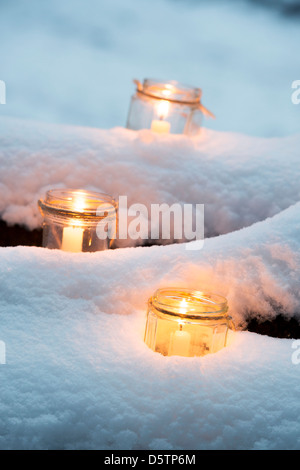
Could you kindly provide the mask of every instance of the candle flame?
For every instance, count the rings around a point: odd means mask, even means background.
[[[171,96],[170,95],[176,92],[176,88],[172,85],[168,83],[166,85],[165,83],[165,88],[161,90],[161,94],[167,99]]]
[[[83,212],[85,205],[85,198],[82,196],[76,195],[76,197],[74,199],[73,206],[75,211],[79,212]]]
[[[187,312],[187,303],[185,299],[183,299],[180,303],[180,313],[182,314],[186,314]]]
[[[161,92],[163,96],[167,99],[169,98],[172,93],[173,92],[169,89],[163,89],[165,90],[161,90],[163,91]]]
[[[168,101],[166,100],[160,100],[157,107],[157,112],[160,119],[162,120],[166,118],[169,112],[169,106],[170,106]]]
[[[72,206],[72,210],[76,212],[79,212],[84,213],[85,203],[86,202],[85,197],[77,193],[73,199]],[[71,226],[74,228],[82,227],[83,225],[82,221],[77,219],[70,219],[69,224],[69,226]]]

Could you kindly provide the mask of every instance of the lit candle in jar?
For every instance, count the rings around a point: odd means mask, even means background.
[[[110,248],[111,244],[114,239],[117,228],[117,214],[118,204],[112,197],[107,194],[79,189],[62,188],[57,188],[52,190],[48,190],[44,198],[39,199],[38,204],[43,220],[43,247],[51,249],[58,249],[71,252],[89,252],[102,251]]]
[[[169,102],[166,100],[160,100],[157,106],[157,113],[159,117],[159,120],[153,120],[151,124],[151,130],[154,132],[163,134],[164,133],[168,133],[170,132],[171,124],[165,120],[169,113]]]
[[[179,329],[171,334],[169,350],[168,355],[189,356],[189,350],[190,346],[191,336],[187,331],[183,331],[183,322],[179,321],[178,326],[179,324]],[[180,314],[186,314],[187,310],[187,303],[185,299],[182,299],[180,306]]]
[[[74,219],[68,227],[64,227],[62,241],[61,250],[71,252],[81,252],[82,250],[83,239],[84,229],[81,225],[82,225],[80,221]],[[74,201],[74,205],[73,207],[74,211],[79,212],[83,212],[84,208],[84,202],[85,204],[84,198],[80,196],[76,196]]]
[[[210,353],[214,353],[226,346],[228,329],[234,329],[231,318],[227,313],[228,309],[227,300],[221,296],[191,289],[171,288],[158,289],[148,301],[148,307],[144,341],[152,350],[166,356],[183,356],[187,357],[202,356]]]
[[[62,241],[61,250],[71,252],[81,252],[82,250],[83,236],[84,230],[78,226],[78,223],[77,225],[66,227],[63,230],[63,236]]]
[[[164,81],[153,79],[145,79],[142,84],[139,80],[134,80],[136,87],[136,93],[132,96],[128,114],[126,127],[133,130],[150,129],[154,132],[164,134],[172,134],[199,135],[202,125],[202,119],[204,116],[215,117],[208,109],[204,107],[201,101],[202,93],[202,89],[185,85],[174,80]]]

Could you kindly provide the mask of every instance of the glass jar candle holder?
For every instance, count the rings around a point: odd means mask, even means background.
[[[185,134],[190,136],[199,134],[201,127],[203,114],[214,118],[214,115],[203,106],[201,102],[202,91],[198,88],[194,88],[183,85],[175,81],[164,82],[150,79],[145,79],[142,85],[138,80],[133,80],[136,85],[136,92],[132,97],[127,120],[127,128],[133,130],[150,129],[154,132],[162,134]]]
[[[52,249],[58,249],[71,252],[92,252],[105,250],[110,247],[115,237],[117,218],[117,204],[112,197],[105,194],[81,190],[65,189],[55,189],[47,191],[45,200],[41,199],[37,202],[43,217],[43,246]]]
[[[226,299],[218,295],[180,288],[158,289],[149,300],[144,341],[152,350],[166,356],[171,356],[175,355],[188,357],[201,356],[219,351],[226,346],[228,330],[234,328],[232,320],[228,315],[228,305]]]

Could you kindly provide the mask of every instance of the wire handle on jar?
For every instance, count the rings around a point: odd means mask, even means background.
[[[211,118],[215,119],[215,115],[210,111],[201,103],[200,98],[197,104],[197,108],[205,115]],[[146,95],[154,97],[152,98],[157,98],[156,96],[148,95],[148,93],[145,93],[144,88],[143,90],[143,85],[138,79],[134,79],[133,81],[137,88],[137,92]],[[169,101],[175,102],[181,104],[192,104],[189,102],[184,102],[179,100],[175,100],[169,99]]]
[[[215,119],[215,115],[205,107],[204,106],[201,102],[200,102],[198,106],[198,107],[203,113],[204,114],[209,117]]]
[[[227,318],[228,328],[229,328],[233,331],[236,331],[236,328],[233,320],[231,316],[227,315],[226,318]]]

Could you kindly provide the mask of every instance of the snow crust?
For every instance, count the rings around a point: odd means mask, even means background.
[[[36,248],[4,248],[0,250],[1,264],[1,337],[7,348],[7,364],[1,366],[0,447],[26,449],[149,449],[156,450],[193,449],[299,449],[299,366],[292,363],[292,341],[265,337],[247,332],[238,332],[233,335],[229,346],[216,354],[200,358],[164,357],[148,349],[143,340],[147,296],[159,285],[178,283],[178,278],[186,273],[186,283],[191,276],[194,285],[200,286],[195,265],[191,271],[189,263],[183,268],[178,253],[175,267],[174,258],[182,246],[172,247],[131,248],[98,254],[75,255]],[[253,300],[259,313],[265,309],[259,291]],[[247,298],[240,287],[235,293],[239,300],[230,304],[237,306]],[[231,277],[235,286],[235,272],[227,272],[226,284]],[[266,275],[266,294],[272,283],[272,279]],[[250,270],[245,265],[246,273],[253,271],[250,257]],[[172,267],[168,256],[173,251]],[[199,265],[201,273],[207,264]],[[160,251],[160,266],[156,263]],[[264,264],[258,256],[257,264]],[[222,270],[216,270],[220,278]]]
[[[294,340],[268,338],[242,330],[248,318],[270,319],[281,313],[287,318],[300,318],[300,308],[300,202],[296,168],[300,136],[278,139],[264,139],[204,130],[202,136],[196,139],[181,137],[155,137],[146,132],[137,133],[118,128],[109,130],[53,126],[1,118],[0,181],[1,218],[11,223],[23,223],[31,229],[40,223],[35,202],[46,189],[57,186],[72,186],[105,191],[115,196],[126,193],[130,202],[182,202],[205,203],[208,207],[205,220],[208,233],[217,236],[205,239],[203,250],[187,250],[185,243],[162,246],[120,248],[100,253],[75,254],[41,248],[17,247],[0,249],[0,340],[6,343],[6,364],[0,365],[0,449],[165,449],[299,449],[299,367],[292,360]],[[216,354],[200,358],[163,357],[147,348],[143,341],[147,300],[158,287],[187,286],[222,294],[228,298],[231,314],[239,331],[232,334],[229,346]],[[283,192],[281,181],[288,182]]]
[[[299,449],[299,365],[292,360],[297,344],[293,340],[268,338],[244,331],[248,318],[273,319],[280,313],[287,318],[300,318],[300,246],[299,141],[299,107],[291,103],[291,83],[299,78],[298,64],[300,32],[297,21],[276,14],[275,6],[291,12],[299,0],[267,1],[274,10],[254,7],[252,2],[186,2],[154,0],[84,1],[71,0],[46,2],[21,0],[1,5],[0,26],[1,79],[7,84],[6,106],[1,106],[1,115],[94,127],[66,127],[0,117],[0,218],[11,224],[23,224],[31,230],[42,223],[35,203],[50,188],[68,186],[104,191],[113,196],[128,195],[128,203],[205,203],[205,242],[202,250],[187,250],[185,244],[133,248],[119,242],[120,249],[91,254],[73,254],[28,247],[0,248],[0,449],[148,449],[152,450],[201,449]],[[187,286],[226,295],[238,331],[231,335],[228,348],[204,358],[163,357],[149,350],[143,342],[147,299],[158,287]],[[114,126],[124,126],[133,89],[132,79],[152,78],[175,79],[203,89],[203,103],[217,115],[216,121],[205,121],[206,128],[199,138],[153,136],[147,132],[136,133]],[[6,365],[1,362],[4,342],[6,347]],[[273,138],[255,138],[233,132]]]
[[[45,194],[46,190],[56,187],[72,187],[102,191],[116,198],[124,195],[128,197],[128,205],[141,202],[149,208],[151,203],[178,203],[205,204],[205,236],[218,235],[236,230],[274,215],[300,200],[300,190],[298,173],[300,134],[284,138],[255,138],[238,134],[213,131],[205,128],[198,138],[190,138],[183,136],[156,136],[149,131],[132,131],[121,128],[108,130],[43,124],[3,117],[0,120],[1,131],[0,166],[0,214],[2,219],[12,224],[21,223],[32,229],[38,227],[41,222],[36,201]]]

